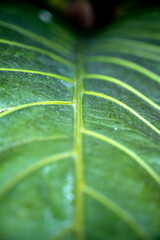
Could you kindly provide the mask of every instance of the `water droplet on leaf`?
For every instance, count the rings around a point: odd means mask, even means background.
[[[53,19],[53,16],[49,11],[45,10],[41,10],[38,15],[38,16],[40,19],[42,21],[46,23],[50,23]]]

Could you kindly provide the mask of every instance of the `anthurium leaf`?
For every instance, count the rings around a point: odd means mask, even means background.
[[[85,240],[117,240],[159,239],[160,233],[160,76],[160,43],[159,21],[160,17],[157,11],[134,15],[112,25],[97,36],[85,39],[75,35],[54,17],[44,10],[19,9],[12,7],[3,7],[0,11],[0,240],[42,240],[46,239]]]

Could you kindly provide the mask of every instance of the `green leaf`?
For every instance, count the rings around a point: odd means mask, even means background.
[[[17,9],[13,6],[0,9],[0,239],[5,240],[59,239],[72,240],[117,240],[159,239],[160,233],[160,105],[160,51],[159,14],[157,10],[135,15],[115,23],[97,36],[88,38],[77,36],[53,16],[53,21],[49,23],[41,21],[39,10],[29,8]]]

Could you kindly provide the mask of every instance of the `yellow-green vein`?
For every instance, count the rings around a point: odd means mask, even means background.
[[[133,20],[128,20],[127,22],[127,26],[123,24],[123,26],[130,28],[130,29],[135,27],[139,27],[139,26],[144,29],[145,27],[146,29],[150,28],[154,30],[156,30],[160,29],[159,21],[144,20],[138,19],[139,20],[135,19]]]
[[[65,55],[70,54],[70,53],[67,48],[66,48],[55,42],[47,39],[47,38],[41,36],[28,30],[22,28],[18,26],[14,25],[13,24],[1,21],[0,22],[0,26],[2,26],[10,29],[17,32],[34,40],[41,43],[42,44],[52,49],[57,52],[58,52],[63,55]]]
[[[102,40],[100,41],[99,39],[99,44],[97,44],[97,40],[94,44],[93,42],[93,48],[102,48],[103,45],[105,45],[107,46],[111,44],[113,45],[114,43],[115,48],[119,49],[119,45],[123,46],[127,46],[128,45],[134,47],[134,48],[136,51],[138,47],[138,50],[142,49],[147,50],[151,52],[160,53],[160,47],[157,45],[149,43],[142,41],[127,39],[126,39],[122,37],[112,37],[107,40],[109,40],[107,44],[106,41]]]
[[[35,137],[31,139],[28,139],[22,140],[18,142],[14,142],[9,145],[4,146],[0,148],[0,153],[2,153],[2,152],[10,150],[18,147],[23,146],[27,144],[38,142],[45,142],[49,141],[58,140],[69,138],[71,136],[63,135],[56,135],[58,136],[53,136],[39,137]]]
[[[19,173],[5,185],[3,187],[0,191],[0,200],[2,200],[6,194],[10,191],[19,183],[24,179],[34,172],[43,167],[47,165],[51,164],[56,161],[61,160],[65,158],[69,158],[73,156],[74,153],[72,152],[67,152],[63,153],[57,154],[53,156],[48,157],[33,164]]]
[[[160,36],[158,31],[156,30],[150,30],[150,31],[142,29],[134,28],[135,29],[130,28],[126,29],[125,27],[125,29],[121,28],[121,29],[110,30],[106,32],[105,31],[104,37],[109,37],[111,33],[113,37],[114,33],[117,37],[129,37],[138,38],[147,39],[160,40]]]
[[[106,53],[110,52],[115,53],[123,53],[135,57],[142,57],[148,59],[150,59],[156,61],[160,61],[160,57],[159,55],[143,49],[136,49],[137,47],[139,48],[138,44],[136,48],[132,46],[125,44],[125,42],[122,44],[117,42],[116,45],[113,41],[112,43],[108,43],[103,45],[97,45],[92,48],[92,53],[94,53],[95,49],[96,51],[97,49],[100,54],[102,51],[103,55],[106,51]],[[121,45],[121,48],[119,48],[119,45]]]
[[[120,32],[123,31],[130,30],[131,32],[135,30],[135,29],[142,32],[143,31],[147,32],[152,31],[157,32],[160,28],[159,21],[143,20],[138,19],[130,20],[128,19],[126,22],[122,21],[114,22],[116,23],[112,24],[112,28],[107,29],[99,34],[99,36],[102,36],[107,33],[112,31],[116,31]],[[135,32],[137,32],[136,30]]]
[[[73,82],[72,80],[68,78],[57,74],[49,73],[38,71],[31,70],[21,69],[4,68],[0,68],[0,71],[4,71],[9,72],[7,71],[12,72],[18,72],[27,73],[36,74],[43,75],[56,78],[59,79],[69,82]]]
[[[114,140],[105,136],[89,130],[83,129],[82,131],[83,133],[91,136],[106,142],[121,150],[122,151],[136,161],[149,175],[150,176],[160,185],[160,176],[151,168],[149,164],[147,164],[144,160],[131,150],[125,146]]]
[[[102,56],[91,56],[93,57],[89,57],[85,60],[92,62],[106,62],[115,64],[123,66],[131,69],[141,73],[141,74],[145,75],[150,78],[154,80],[159,83],[160,83],[160,77],[158,75],[142,66],[138,64],[131,61],[130,61],[123,59],[114,57]]]
[[[8,109],[10,110],[6,110],[4,109],[5,110],[1,113],[0,114],[0,118],[1,118],[9,114],[22,109],[35,106],[42,105],[73,105],[73,102],[61,101],[46,101],[42,102],[38,102],[30,103],[22,105],[21,105],[14,107]]]
[[[76,164],[76,212],[75,223],[76,239],[79,240],[84,240],[85,236],[84,231],[84,214],[83,199],[83,195],[82,188],[84,183],[83,168],[83,145],[82,132],[81,132],[83,124],[82,115],[82,100],[83,80],[83,76],[82,63],[83,65],[82,56],[82,51],[83,50],[79,49],[79,53],[77,56],[77,66],[75,80],[75,94],[74,98],[75,106],[75,122],[74,126],[75,130],[74,134],[75,138],[75,144]]]
[[[65,65],[69,66],[73,66],[73,63],[60,56],[59,56],[56,54],[40,48],[33,46],[24,44],[17,42],[11,41],[4,39],[0,39],[0,43],[7,44],[13,46],[19,47],[29,50],[37,52],[47,56],[59,62],[60,62]]]
[[[160,106],[147,97],[137,90],[131,86],[115,78],[109,77],[111,76],[107,76],[96,74],[85,74],[84,77],[87,78],[98,79],[107,81],[112,82],[128,90],[136,95],[148,103],[152,106],[159,110],[160,110]]]
[[[106,99],[110,101],[114,102],[119,105],[126,109],[142,121],[151,128],[157,133],[160,134],[160,130],[158,129],[148,121],[135,111],[127,105],[120,101],[114,98],[107,95],[95,92],[89,91],[84,91],[85,94],[96,96]]]
[[[93,189],[88,186],[84,186],[84,187],[83,191],[88,195],[94,199],[108,208],[123,220],[140,238],[141,239],[148,239],[147,235],[145,232],[135,220],[135,219],[116,203],[112,200],[105,196],[99,193]]]

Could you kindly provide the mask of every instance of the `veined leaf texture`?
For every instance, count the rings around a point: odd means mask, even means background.
[[[39,10],[24,9],[17,9],[12,6],[0,9],[0,240],[7,240],[75,240],[136,240],[145,239],[156,240],[160,239],[160,76],[160,16],[157,10],[136,14],[113,24],[98,35],[85,38],[78,36],[53,17],[53,21],[49,23],[44,22],[40,18]]]

